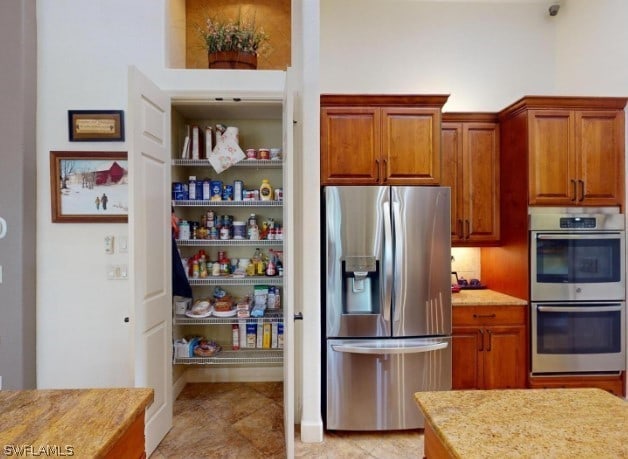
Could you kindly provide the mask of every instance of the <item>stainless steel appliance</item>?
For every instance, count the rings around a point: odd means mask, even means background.
[[[558,300],[562,301],[607,300],[625,300],[625,216],[613,209],[615,213],[600,213],[603,209],[596,209],[587,213],[569,213],[563,208],[560,213],[539,210],[530,214],[530,235],[531,297],[532,301]]]
[[[626,320],[625,313],[625,301],[615,302],[533,302],[531,310],[532,354],[532,374],[621,372],[625,369],[626,354],[625,329]]]
[[[413,399],[414,392],[426,390],[449,390],[451,386],[451,300],[450,189],[443,187],[409,187],[347,186],[324,188],[325,243],[324,316],[326,342],[324,348],[326,428],[333,430],[395,430],[423,427],[423,419]]]
[[[602,208],[586,209],[536,209],[530,213],[531,318],[532,374],[620,372],[624,370],[626,365],[625,242],[625,217],[615,209]]]

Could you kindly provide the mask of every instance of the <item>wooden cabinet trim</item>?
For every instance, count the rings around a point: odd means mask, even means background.
[[[499,119],[497,113],[489,112],[442,112],[442,123],[460,123],[473,122],[494,123],[498,123]]]
[[[529,109],[565,109],[584,110],[607,109],[623,110],[627,104],[628,98],[620,97],[585,97],[563,96],[524,96],[498,113],[500,120],[515,116],[520,112]]]
[[[321,94],[320,99],[320,106],[348,106],[352,105],[361,106],[409,106],[434,107],[442,107],[446,102],[449,96],[440,94],[428,95],[405,94],[399,95],[389,94]]]

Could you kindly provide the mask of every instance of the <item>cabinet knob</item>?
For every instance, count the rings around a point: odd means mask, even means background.
[[[294,314],[294,320],[303,320],[303,314],[300,312]]]

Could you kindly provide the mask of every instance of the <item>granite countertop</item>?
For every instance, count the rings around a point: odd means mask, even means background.
[[[457,293],[452,293],[452,306],[461,306],[504,305],[508,306],[513,305],[519,306],[528,304],[526,300],[518,298],[488,289],[477,289],[473,290],[462,290]]]
[[[415,394],[415,399],[437,436],[454,457],[471,458],[490,457],[581,458],[628,458],[628,402],[600,389],[523,389],[519,390],[491,390],[420,392]]]
[[[121,437],[136,418],[154,399],[154,389],[134,388],[117,388],[115,389],[81,389],[0,391],[0,455],[18,455],[19,451],[13,448],[30,448],[24,455],[91,457],[103,457]],[[47,451],[56,451],[56,454],[43,454]]]

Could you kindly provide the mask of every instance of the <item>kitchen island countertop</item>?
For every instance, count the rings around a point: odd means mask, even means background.
[[[415,400],[426,418],[425,441],[427,458],[429,449],[437,440],[439,457],[479,458],[483,457],[596,458],[628,458],[628,402],[602,389],[581,389],[468,390],[464,391],[420,392],[415,394]]]
[[[474,306],[493,305],[516,306],[527,305],[527,301],[522,299],[518,298],[489,289],[471,289],[469,290],[462,290],[457,293],[452,293],[452,306]]]
[[[154,389],[142,388],[115,388],[109,389],[10,390],[0,391],[0,455],[41,455],[87,457],[106,457],[132,427],[141,424],[141,447],[143,451],[143,431],[144,411],[154,398]]]

